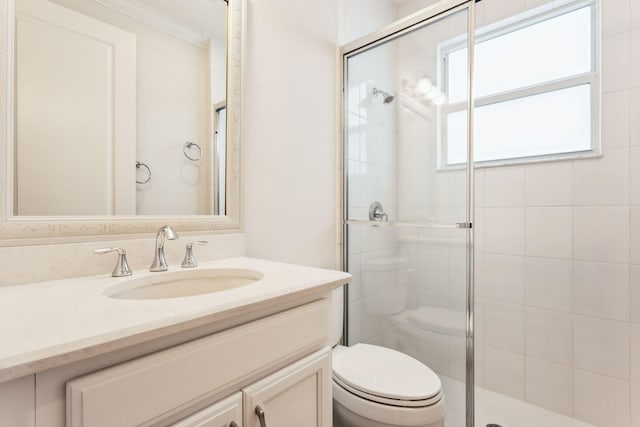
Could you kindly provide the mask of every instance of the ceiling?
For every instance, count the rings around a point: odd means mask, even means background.
[[[173,21],[186,27],[195,32],[208,34],[220,39],[225,39],[226,33],[226,3],[222,0],[183,0],[179,1],[173,0],[129,0],[128,2],[142,7],[157,14],[161,15],[168,20]]]

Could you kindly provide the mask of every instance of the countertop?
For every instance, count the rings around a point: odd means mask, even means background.
[[[251,284],[239,288],[195,296],[148,300],[127,300],[107,297],[102,293],[108,288],[134,278],[165,274],[146,271],[134,271],[133,277],[113,278],[110,273],[98,276],[60,280],[0,288],[0,382],[8,380],[83,359],[167,336],[200,326],[227,319],[285,301],[327,291],[350,281],[350,275],[343,272],[306,267],[250,258],[241,257],[201,263],[196,269],[223,268],[236,268],[257,270],[264,274],[263,278]],[[168,271],[181,271],[180,266],[173,266]]]

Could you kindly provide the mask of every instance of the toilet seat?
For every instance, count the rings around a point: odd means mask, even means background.
[[[334,380],[347,390],[363,398],[380,403],[397,406],[412,407],[428,406],[440,400],[442,386],[439,377],[429,368],[415,359],[403,353],[388,348],[366,344],[357,344],[351,347],[333,350],[333,372]]]
[[[442,393],[440,392],[431,398],[422,400],[414,400],[392,399],[367,393],[357,389],[343,382],[334,375],[333,380],[336,385],[342,388],[349,393],[372,402],[387,406],[392,406],[406,408],[421,408],[433,405],[439,402],[442,398]]]

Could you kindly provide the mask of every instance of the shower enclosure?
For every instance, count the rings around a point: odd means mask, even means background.
[[[640,427],[640,128],[638,118],[640,103],[640,0],[484,0],[476,4],[448,1],[441,2],[417,0],[389,1],[361,19],[353,9],[344,15],[375,23],[377,29],[381,13],[392,25],[344,47],[344,266],[355,277],[346,297],[345,338],[349,346],[364,341],[397,349],[422,361],[441,377],[447,411],[446,427],[499,425],[525,427]]]
[[[472,85],[474,1],[447,0],[439,3],[343,48],[344,136],[344,266],[354,277],[345,294],[346,320],[343,340],[348,344],[371,343],[395,349],[417,358],[437,373],[443,382],[448,426],[473,426],[473,201],[472,134]],[[456,163],[445,162],[446,155]]]

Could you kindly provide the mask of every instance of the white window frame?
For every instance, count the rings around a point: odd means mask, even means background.
[[[590,83],[591,115],[591,147],[587,150],[481,161],[475,162],[475,167],[485,167],[571,159],[601,157],[601,130],[600,57],[601,53],[600,42],[600,0],[579,0],[577,1],[553,2],[506,19],[476,30],[475,43],[479,43],[565,14],[586,7],[591,6],[591,70],[585,73],[532,85],[482,97],[475,97],[474,102],[475,108],[479,107],[582,85]],[[447,129],[447,114],[466,110],[468,106],[467,100],[454,103],[445,103],[438,111],[438,169],[452,169],[462,167],[464,163],[448,164]],[[448,95],[448,57],[452,52],[468,47],[466,35],[442,42],[438,46],[438,79],[440,89]]]

